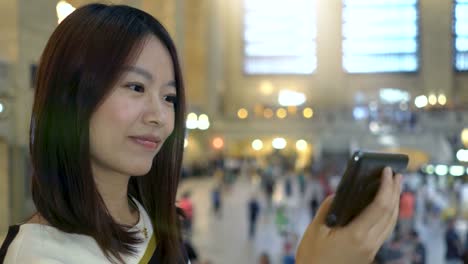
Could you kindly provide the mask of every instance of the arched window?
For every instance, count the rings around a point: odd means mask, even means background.
[[[244,72],[247,74],[309,74],[314,72],[317,66],[316,49],[316,25],[315,0],[244,0],[244,27],[243,31],[244,47]]]
[[[417,71],[419,66],[418,57],[418,37],[419,33],[418,24],[418,0],[343,0],[343,28],[342,32],[343,36],[343,67],[346,72],[353,73],[405,72],[413,72]]]

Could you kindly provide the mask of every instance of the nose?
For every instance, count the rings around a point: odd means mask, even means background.
[[[145,112],[143,117],[144,123],[153,126],[160,127],[164,125],[164,116],[166,115],[162,102],[160,102],[156,96],[149,98],[146,103]]]

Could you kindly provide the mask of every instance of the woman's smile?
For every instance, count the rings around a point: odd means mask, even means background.
[[[139,145],[144,147],[145,149],[150,150],[152,151],[157,150],[161,143],[161,139],[160,138],[148,135],[144,136],[131,136],[129,137],[132,141],[133,142]]]

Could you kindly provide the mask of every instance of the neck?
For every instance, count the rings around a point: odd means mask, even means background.
[[[101,196],[109,213],[117,223],[132,226],[138,222],[138,211],[129,204],[128,197],[128,185],[130,176],[112,172],[105,171],[93,165],[93,173],[96,185]]]

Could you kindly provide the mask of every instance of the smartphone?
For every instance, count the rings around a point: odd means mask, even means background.
[[[382,171],[387,166],[391,167],[394,175],[398,173],[402,173],[407,167],[409,159],[407,155],[392,153],[382,153],[358,151],[353,154],[349,160],[344,174],[338,186],[326,219],[326,226],[333,227],[344,226],[348,224],[368,206],[374,199],[380,186]]]

